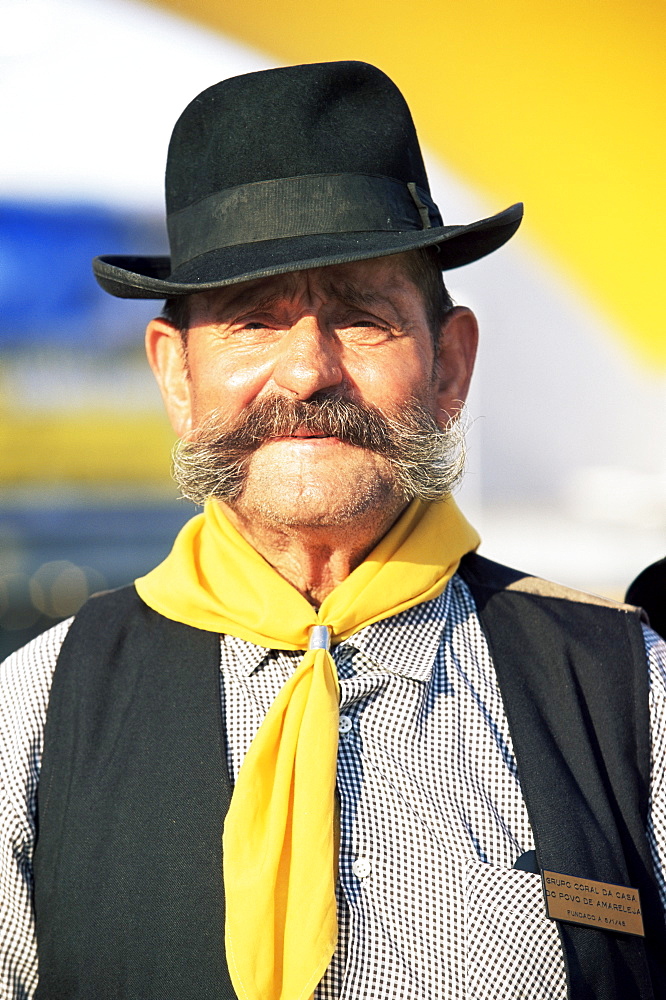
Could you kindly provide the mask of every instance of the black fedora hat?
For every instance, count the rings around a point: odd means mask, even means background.
[[[465,265],[497,249],[514,234],[522,218],[521,204],[469,225],[445,225],[433,202],[412,118],[402,94],[383,71],[361,62],[333,62],[278,68],[231,78],[210,87],[191,102],[176,123],[170,143],[166,171],[166,207],[171,256],[101,256],[92,262],[99,285],[115,296],[131,298],[165,298],[286,272],[383,256],[437,244],[443,270]]]

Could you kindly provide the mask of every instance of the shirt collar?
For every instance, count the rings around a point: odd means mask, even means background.
[[[344,641],[341,646],[357,650],[371,661],[378,668],[403,677],[426,683],[430,678],[436,654],[441,642],[442,634],[451,599],[451,589],[449,583],[443,593],[437,597],[400,613],[367,626]]]
[[[339,648],[351,651],[357,651],[369,659],[376,668],[417,681],[425,682],[429,680],[451,602],[452,589],[450,581],[442,594],[433,599],[365,627],[341,643]],[[234,672],[243,677],[247,677],[260,667],[273,652],[269,648],[226,634],[221,636],[221,641],[231,652]],[[277,655],[284,655],[284,651],[277,651]]]

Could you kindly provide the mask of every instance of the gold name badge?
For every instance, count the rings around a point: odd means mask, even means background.
[[[542,874],[544,891],[548,916],[552,919],[635,935],[644,936],[644,931],[639,894],[634,888],[544,870]]]

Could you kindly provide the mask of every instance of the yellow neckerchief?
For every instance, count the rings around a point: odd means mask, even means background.
[[[457,569],[461,556],[479,546],[479,537],[450,498],[432,505],[414,501],[366,559],[325,598],[318,612],[237,532],[214,501],[182,528],[167,559],[135,584],[144,603],[168,618],[205,630],[230,634],[269,648],[308,650],[270,708],[242,764],[224,827],[223,842],[227,961],[234,988],[242,1000],[307,1000],[322,977],[336,947],[334,813],[339,693],[335,664],[327,649],[366,626],[437,596]]]

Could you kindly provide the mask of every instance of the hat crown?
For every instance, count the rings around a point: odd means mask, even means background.
[[[289,272],[358,261],[437,245],[441,269],[463,266],[495,250],[514,234],[523,215],[520,204],[468,225],[446,225],[432,199],[412,116],[400,91],[382,71],[366,63],[351,61],[307,64],[262,71],[227,79],[205,90],[188,105],[173,129],[166,169],[167,225],[171,255],[150,256],[104,255],[93,260],[96,279],[109,293],[123,297],[158,298],[182,295]]]
[[[271,179],[317,174],[365,174],[388,177],[429,190],[425,170],[411,113],[400,91],[382,71],[366,63],[349,61],[311,64],[267,70],[227,79],[205,90],[189,104],[174,127],[169,150],[166,174],[167,213],[171,214],[225,189]]]

